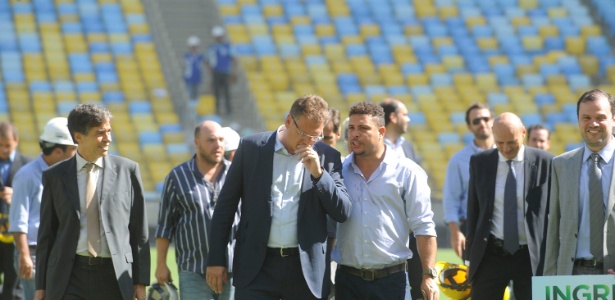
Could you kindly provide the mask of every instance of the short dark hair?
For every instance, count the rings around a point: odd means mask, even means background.
[[[333,125],[333,132],[338,133],[340,133],[341,126],[340,115],[339,110],[338,110],[334,108],[330,108],[329,111],[329,117],[330,115],[329,123],[330,121]]]
[[[488,105],[481,103],[474,103],[466,110],[465,117],[465,121],[467,125],[470,125],[470,114],[472,110],[477,109],[484,109],[489,110],[490,114],[491,117],[492,115],[492,114],[488,106]]]
[[[319,123],[324,124],[329,120],[329,108],[327,102],[321,97],[317,95],[308,94],[295,100],[292,105],[290,110],[290,114],[293,118],[297,119],[303,115],[308,119]]]
[[[579,116],[579,112],[580,104],[582,103],[594,101],[598,100],[598,97],[602,96],[606,98],[608,100],[610,107],[612,116],[613,115],[615,115],[615,100],[614,100],[612,95],[605,91],[598,89],[593,89],[591,90],[586,92],[582,94],[577,102],[577,119]]]
[[[39,140],[39,145],[42,151],[43,155],[45,155],[46,156],[51,154],[56,148],[60,148],[61,149],[65,152],[68,146],[68,145],[59,144],[46,142],[41,140],[40,142]]]
[[[395,99],[391,98],[388,98],[380,102],[380,106],[381,106],[384,112],[384,117],[385,125],[383,126],[387,126],[391,121],[390,117],[391,113],[397,113],[399,109],[399,106],[400,100]]]
[[[11,134],[14,140],[18,138],[18,132],[16,127],[10,122],[0,122],[0,137],[3,138],[11,138]]]
[[[371,116],[376,122],[377,126],[385,126],[384,117],[385,119],[384,111],[382,107],[371,102],[364,101],[357,104],[351,106],[349,113],[349,117],[355,114],[362,114]]]
[[[79,104],[72,110],[70,112],[68,116],[68,128],[74,142],[76,143],[75,136],[76,132],[86,135],[91,128],[99,126],[105,122],[110,122],[113,118],[112,114],[106,108],[93,104]]]
[[[530,136],[532,131],[537,130],[546,130],[547,132],[547,139],[550,140],[550,132],[548,128],[541,124],[534,124],[527,128],[527,138],[529,142]]]

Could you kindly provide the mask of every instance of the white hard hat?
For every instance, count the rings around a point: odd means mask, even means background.
[[[196,36],[193,35],[188,38],[187,41],[188,46],[198,46],[200,43],[200,39]]]
[[[214,26],[212,29],[212,35],[215,37],[220,37],[224,35],[225,33],[225,31],[223,27],[221,26]]]
[[[67,118],[61,117],[56,117],[47,122],[44,128],[42,135],[40,136],[40,140],[51,143],[59,144],[64,145],[72,145],[77,146],[74,142],[67,126],[68,122]]]
[[[240,136],[236,131],[229,127],[224,127],[223,126],[222,131],[224,137],[225,145],[225,151],[230,151],[235,150],[239,147]]]

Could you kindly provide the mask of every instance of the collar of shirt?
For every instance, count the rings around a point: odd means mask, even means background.
[[[609,163],[613,155],[613,153],[615,149],[615,144],[614,139],[610,139],[612,140],[604,147],[599,151],[597,152],[602,159],[605,163]],[[584,147],[583,160],[581,161],[586,162],[589,158],[589,156],[594,152],[588,148],[586,143]]]
[[[81,170],[87,163],[91,163],[90,162],[81,157],[77,152],[76,158],[77,166],[77,171]],[[95,161],[93,162],[97,167],[102,168],[103,168],[103,159],[104,158],[100,157]]]
[[[517,162],[522,162],[524,159],[524,154],[525,146],[523,145],[522,144],[517,155],[512,160],[512,161]],[[509,160],[502,155],[500,151],[498,151],[499,162],[505,162]]]
[[[480,152],[485,151],[485,149],[480,148],[475,142],[473,139],[471,143],[469,143],[470,147],[474,150],[475,153],[479,153]],[[495,142],[490,149],[492,149],[497,148],[495,144]]]
[[[287,156],[292,156],[284,146],[281,141],[279,136],[282,131],[286,130],[286,126],[282,125],[276,130],[276,139],[274,147],[274,151],[275,153],[280,154]]]
[[[406,139],[402,136],[400,136],[396,141],[395,143],[394,143],[387,138],[384,138],[385,144],[389,146],[394,149],[400,147],[403,143],[405,140]]]
[[[196,154],[194,154],[191,159],[189,165],[188,163],[189,168],[196,178],[202,179],[206,178],[204,176],[199,170],[196,164]],[[226,171],[230,165],[232,163],[224,158],[223,157],[222,165],[223,163],[223,167],[221,171],[216,179],[216,182],[219,182],[222,178],[226,176]]]
[[[385,147],[384,158],[381,165],[377,169],[373,175],[375,175],[377,171],[381,168],[383,164],[393,166],[397,164],[399,158],[385,141]],[[354,158],[355,154],[352,151],[346,158],[342,164],[349,164],[352,166],[354,173],[362,174],[359,168],[356,164]],[[374,177],[375,176],[370,176],[370,182]]]

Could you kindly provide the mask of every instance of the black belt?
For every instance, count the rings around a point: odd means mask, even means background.
[[[515,253],[509,253],[504,247],[504,240],[498,238],[491,234],[490,233],[488,240],[488,244],[492,246],[492,248],[496,251],[492,254],[496,254],[504,256],[507,255],[512,255]],[[520,244],[517,250],[524,250],[528,249],[528,245],[526,244]]]
[[[299,254],[299,250],[297,247],[289,248],[283,248],[285,247],[279,248],[272,248],[268,247],[267,250],[267,255],[276,256],[282,257],[295,256]]]
[[[112,260],[111,258],[101,257],[91,257],[80,255],[76,255],[75,258],[75,263],[82,265],[92,266],[97,265],[112,265]]]
[[[604,265],[603,262],[595,260],[579,259],[578,259],[574,261],[574,266],[581,267],[591,268],[598,269],[602,270]]]
[[[348,266],[342,265],[337,266],[338,270],[342,270],[346,272],[351,275],[359,277],[366,281],[372,281],[383,278],[395,273],[402,272],[406,270],[406,262],[400,264],[380,269],[360,269]]]

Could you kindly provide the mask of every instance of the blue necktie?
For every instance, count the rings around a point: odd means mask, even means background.
[[[590,251],[595,259],[601,261],[603,258],[603,230],[605,209],[603,202],[603,195],[601,179],[601,171],[599,167],[600,156],[596,153],[591,153],[591,165],[589,169],[589,194],[590,226]]]
[[[517,211],[517,189],[516,178],[513,163],[512,165],[512,160],[508,160],[507,163],[509,167],[509,171],[506,180],[504,194],[504,248],[511,254],[515,253],[519,247]]]

